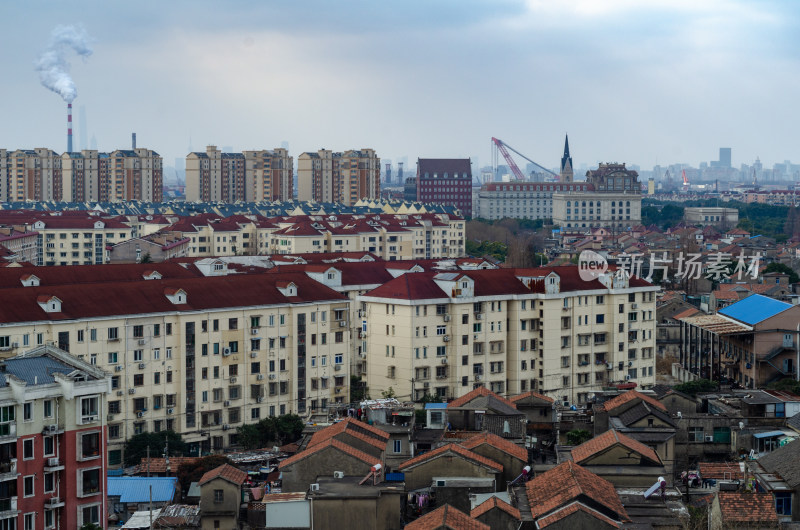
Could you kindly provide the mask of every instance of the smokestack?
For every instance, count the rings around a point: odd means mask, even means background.
[[[67,121],[68,130],[67,139],[67,152],[71,153],[73,149],[72,138],[72,103],[68,103],[67,110],[68,114]]]
[[[136,132],[132,133],[132,149],[135,150],[136,148]]]

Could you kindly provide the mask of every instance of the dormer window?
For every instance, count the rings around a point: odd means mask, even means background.
[[[157,271],[145,271],[144,275],[143,273],[143,278],[146,280],[155,280],[162,279],[162,275]]]
[[[37,276],[30,274],[32,275],[26,275],[21,277],[21,282],[23,286],[27,287],[36,286],[40,286],[40,280]]]
[[[61,312],[61,307],[62,301],[58,298],[54,296],[42,295],[37,297],[37,301],[40,306],[45,312],[50,313],[57,313]]]
[[[186,304],[188,299],[187,294],[183,289],[167,288],[165,291],[165,296],[174,304]]]

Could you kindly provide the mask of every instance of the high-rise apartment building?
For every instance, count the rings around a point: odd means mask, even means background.
[[[18,150],[10,152],[0,149],[0,201],[8,202],[28,200],[76,202],[111,202],[135,200],[149,202],[160,202],[162,198],[163,177],[161,156],[149,149],[117,150],[107,154],[93,150],[58,154],[49,149],[39,148],[33,150]]]
[[[334,152],[323,149],[315,153],[309,152],[302,153],[298,158],[298,199],[302,201],[335,202],[350,206],[365,198],[376,199],[380,197],[380,160],[373,149],[364,148],[359,150],[350,150],[343,152]]]
[[[290,200],[292,195],[292,160],[286,149],[280,148],[272,150],[248,151],[241,153],[230,153],[219,150],[216,146],[209,145],[204,152],[192,152],[186,158],[186,200],[194,202],[233,202],[244,201],[249,202],[283,200]]]
[[[416,181],[417,201],[425,203],[435,203],[456,206],[463,217],[472,217],[472,184],[471,161],[467,159],[418,159]]]

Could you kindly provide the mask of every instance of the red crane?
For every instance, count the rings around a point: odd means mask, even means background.
[[[509,153],[508,150],[512,151],[537,167],[559,179],[559,175],[537,163],[524,155],[498,138],[492,137],[492,141],[496,148],[502,155],[517,180],[524,181],[526,180],[525,176],[513,159]],[[497,164],[494,164],[496,171]]]

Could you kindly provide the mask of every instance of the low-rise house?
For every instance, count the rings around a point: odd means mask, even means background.
[[[311,502],[313,523],[315,528],[345,529],[354,528],[361,530],[401,530],[401,520],[399,516],[406,494],[402,483],[391,483],[380,482],[374,485],[371,479],[362,485],[363,477],[320,477],[312,490],[308,492],[307,497]]]
[[[487,525],[494,530],[518,530],[520,527],[521,519],[519,509],[511,505],[495,496],[493,496],[471,510],[470,515],[471,518]]]
[[[306,491],[311,483],[315,483],[318,477],[340,475],[346,477],[363,477],[367,475],[372,467],[378,464],[384,464],[379,457],[373,455],[357,449],[334,438],[329,438],[281,462],[279,466],[282,476],[282,490],[287,492]]]
[[[782,521],[800,521],[800,478],[800,443],[791,442],[760,458],[756,461],[747,463],[758,484],[758,490],[772,494],[775,501],[775,510]]]
[[[461,445],[467,449],[474,452],[502,465],[503,467],[503,473],[502,477],[506,484],[510,483],[521,474],[524,467],[529,463],[528,452],[526,449],[510,441],[490,433],[480,433],[461,442]]]
[[[632,438],[614,430],[610,430],[572,449],[571,453],[572,461],[583,468],[604,478],[616,486],[648,487],[655,483],[659,476],[668,476],[662,461],[653,449]]]
[[[476,520],[465,513],[449,505],[446,504],[432,511],[409,524],[404,527],[408,530],[491,530],[492,527],[478,520]]]
[[[558,415],[555,407],[554,399],[543,395],[533,391],[530,391],[519,395],[508,398],[521,413],[525,414],[526,420],[526,435],[536,437],[538,442],[547,441],[553,441],[555,434],[555,427],[558,421]]]
[[[401,463],[397,470],[405,474],[405,481],[408,491],[432,486],[434,478],[444,478],[448,477],[459,478],[487,478],[494,481],[494,491],[499,491],[505,489],[505,484],[502,479],[503,466],[489,458],[454,443],[450,443]],[[468,499],[464,499],[467,507],[468,507]]]
[[[522,420],[526,419],[524,414],[519,411],[514,403],[498,395],[485,387],[481,386],[447,404],[447,420],[453,430],[484,431],[506,438],[521,438],[525,436],[525,425]]]
[[[246,472],[228,464],[224,464],[205,473],[199,482],[201,493],[200,506],[201,524],[203,530],[235,530],[239,528],[239,512],[242,501],[242,486],[248,477]]]
[[[134,477],[125,476],[121,477],[107,477],[107,491],[108,503],[113,513],[117,515],[119,522],[125,522],[137,511],[163,507],[169,505],[179,497],[177,477]]]
[[[730,528],[743,528],[754,529],[779,528],[780,523],[776,513],[771,495],[762,493],[719,492],[712,505],[710,528],[714,530],[720,530]]]
[[[570,461],[561,464],[539,475],[525,484],[524,488],[515,489],[520,506],[524,504],[530,507],[530,516],[537,528],[551,528],[555,530],[571,530],[577,528],[605,529],[618,528],[624,523],[628,522],[629,518],[612,483]]]

